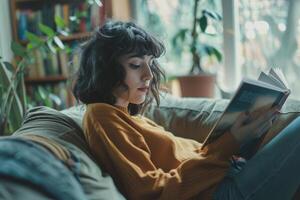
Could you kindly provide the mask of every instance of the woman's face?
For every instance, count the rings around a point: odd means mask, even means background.
[[[127,107],[129,103],[136,104],[140,104],[144,102],[147,94],[149,90],[150,83],[153,77],[152,71],[151,70],[151,66],[154,60],[153,56],[143,55],[145,56],[138,56],[134,54],[129,54],[121,57],[119,61],[124,68],[126,73],[124,83],[127,85],[128,89],[121,87],[116,88],[113,93],[117,99],[116,104],[123,107]]]

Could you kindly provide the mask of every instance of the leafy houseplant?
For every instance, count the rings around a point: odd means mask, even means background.
[[[216,12],[204,9],[201,9],[201,14],[199,17],[199,6],[200,0],[194,0],[193,9],[193,17],[192,24],[190,28],[182,28],[178,30],[173,39],[172,43],[175,49],[182,48],[182,46],[187,45],[189,50],[191,54],[192,62],[191,68],[189,72],[189,76],[184,76],[178,77],[181,86],[183,86],[187,79],[196,79],[197,83],[192,83],[193,86],[198,85],[204,86],[208,84],[209,80],[213,84],[210,88],[210,91],[214,86],[214,75],[205,72],[204,68],[203,70],[201,59],[207,56],[211,59],[216,59],[219,63],[222,59],[222,55],[218,49],[210,45],[200,41],[200,35],[216,36],[216,33],[212,33],[207,31],[208,26],[218,25],[217,23],[222,20],[221,16]],[[199,92],[205,90],[205,88],[195,89],[191,86],[187,87],[191,89],[191,93],[185,94],[188,90],[188,89],[181,88],[183,96],[195,96],[195,92]],[[208,93],[203,96],[212,96],[214,92],[208,91]],[[199,82],[200,76],[204,78],[204,82],[202,83]]]
[[[34,51],[41,50],[41,49],[51,51],[55,53],[57,50],[66,48],[62,42],[57,35],[59,34],[53,30],[49,27],[43,24],[39,24],[39,29],[47,36],[43,39],[32,33],[26,31],[26,35],[29,41],[25,47],[14,41],[11,44],[11,48],[16,58],[15,57],[16,63],[14,68],[13,66],[14,64],[7,62],[3,61],[0,56],[0,98],[1,102],[0,107],[0,136],[6,134],[15,130],[21,125],[24,113],[26,111],[27,105],[25,88],[24,79],[24,74],[26,69],[33,61],[34,55]],[[55,19],[57,26],[63,27],[63,19],[56,17]]]
[[[39,24],[38,27],[45,37],[41,38],[35,34],[26,31],[26,36],[28,40],[26,47],[25,47],[18,43],[13,41],[11,44],[11,48],[15,56],[15,63],[5,62],[1,56],[0,58],[0,136],[11,133],[20,127],[25,112],[29,105],[26,100],[28,98],[25,91],[24,76],[26,70],[34,61],[34,51],[49,51],[53,53],[62,50],[71,51],[68,47],[63,44],[58,35],[68,35],[69,28],[65,26],[64,20],[58,16],[54,16],[54,20],[58,31],[55,31],[49,27],[43,24]],[[46,94],[47,91],[43,91],[42,89],[38,89],[38,95],[43,96],[44,105],[48,106],[52,105],[48,98],[53,98],[58,99],[51,94]],[[103,6],[101,0],[84,0],[89,7],[96,3],[99,7]],[[70,20],[74,20],[78,23],[78,18],[82,17],[79,12],[78,16],[70,16]]]

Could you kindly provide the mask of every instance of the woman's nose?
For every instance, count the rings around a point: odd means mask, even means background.
[[[143,79],[146,80],[152,80],[153,76],[152,70],[151,69],[149,65],[146,65],[144,73],[144,75]]]

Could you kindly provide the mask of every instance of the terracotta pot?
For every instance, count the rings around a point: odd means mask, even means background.
[[[182,76],[178,77],[179,85],[180,85],[181,95],[183,97],[206,97],[213,98],[215,94],[215,84],[216,76],[213,74],[199,74],[201,75]]]

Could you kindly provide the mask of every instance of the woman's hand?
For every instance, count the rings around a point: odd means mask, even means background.
[[[266,110],[262,109],[261,111],[249,114],[250,113],[242,113],[238,118],[238,119],[233,125],[230,130],[231,133],[239,143],[239,144],[243,144],[256,138],[258,138],[262,136],[265,132],[271,128],[272,124],[272,123],[277,116],[279,112],[277,107],[275,107],[266,111]]]

